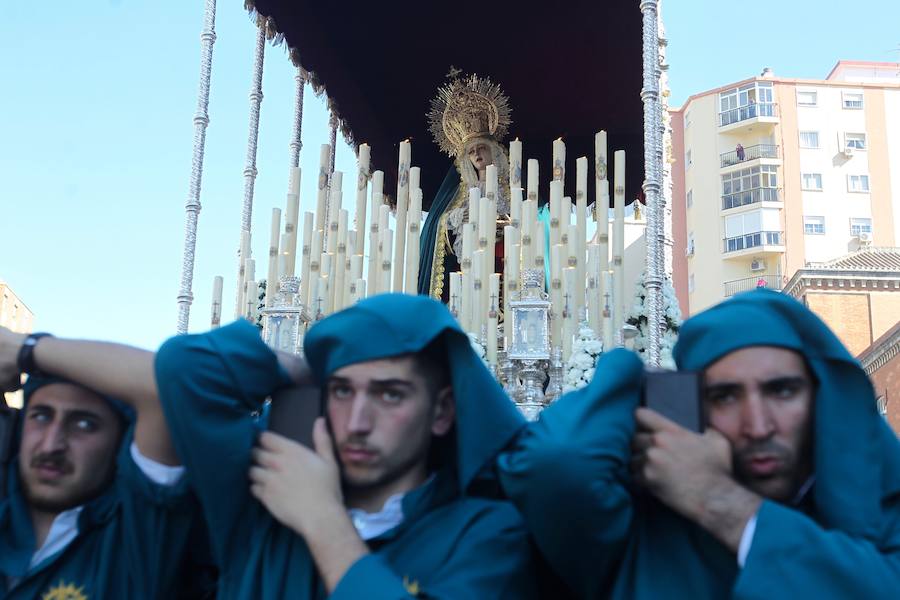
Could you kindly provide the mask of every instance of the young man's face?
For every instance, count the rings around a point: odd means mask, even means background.
[[[453,400],[449,388],[435,394],[431,392],[425,378],[417,371],[414,359],[408,356],[353,364],[336,371],[329,380],[327,391],[327,412],[342,469],[343,482],[349,488],[357,490],[391,485],[410,490],[416,486],[424,473],[432,435],[440,436],[446,434],[452,426],[455,415]]]
[[[765,497],[780,501],[789,501],[812,472],[811,443],[814,385],[802,357],[796,352],[774,347],[749,347],[727,354],[705,370],[706,397],[705,402],[709,425],[724,435],[732,445],[735,477],[753,491]]]
[[[19,456],[19,469],[25,497],[32,507],[42,511],[57,513],[77,506],[101,493],[111,478],[122,431],[122,422],[105,400],[84,388],[64,383],[54,383],[39,388],[31,396],[25,410]]]

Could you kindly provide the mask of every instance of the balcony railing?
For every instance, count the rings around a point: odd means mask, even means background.
[[[766,245],[782,245],[782,232],[774,231],[762,231],[724,239],[724,252],[726,253],[738,251]]]
[[[720,155],[721,161],[721,169],[748,161],[761,158],[778,158],[778,145],[766,145],[760,144],[729,152]]]
[[[769,202],[779,202],[780,200],[778,189],[769,187],[765,188],[754,188],[722,196],[722,204],[723,210],[760,202],[764,201]]]
[[[741,292],[761,287],[779,290],[781,289],[780,281],[782,277],[775,275],[760,275],[756,276],[724,282],[724,296],[729,297]]]
[[[777,116],[777,105],[773,102],[765,102],[746,105],[725,111],[719,113],[720,121],[719,126],[722,127],[742,121],[758,117],[773,117]]]

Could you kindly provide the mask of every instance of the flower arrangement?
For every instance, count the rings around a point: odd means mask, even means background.
[[[674,289],[670,280],[667,278],[663,280],[662,290],[665,327],[661,337],[660,358],[660,366],[671,369],[675,368],[672,351],[677,340],[682,320],[682,316]],[[625,323],[635,326],[639,332],[634,339],[634,349],[645,362],[650,358],[647,352],[649,341],[648,314],[649,308],[646,304],[646,289],[645,284],[646,272],[643,272],[636,285],[635,300]]]
[[[592,328],[582,321],[579,329],[578,336],[573,343],[572,355],[565,366],[563,381],[563,393],[582,388],[589,384],[595,373],[596,362],[603,350],[602,341],[597,338]]]

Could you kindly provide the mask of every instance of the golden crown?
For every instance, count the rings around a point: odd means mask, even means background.
[[[479,137],[490,136],[499,141],[504,137],[511,122],[508,98],[497,84],[492,83],[489,78],[480,78],[474,74],[464,79],[455,78],[439,89],[436,97],[432,99],[431,106],[428,116],[430,130],[441,150],[451,156],[458,156],[465,148],[466,142]]]

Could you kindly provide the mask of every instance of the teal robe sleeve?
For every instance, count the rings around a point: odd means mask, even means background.
[[[633,353],[621,349],[603,354],[597,366],[598,376],[585,388],[568,394],[542,412],[540,420],[529,425],[512,447],[498,458],[498,469],[503,489],[520,511],[540,550],[557,573],[581,598],[603,597],[628,542],[634,509],[629,488],[628,462],[630,458],[630,443],[635,427],[633,414],[639,400],[642,364]]]
[[[395,572],[382,554],[370,554],[355,562],[341,580],[331,596],[332,600],[354,600],[361,598],[376,600],[399,600],[413,598],[421,598],[455,600],[464,598],[527,599],[536,597],[536,584],[529,540],[521,519],[513,507],[494,502],[491,508],[481,510],[467,521],[463,531],[434,531],[433,535],[459,537],[451,552],[438,568],[421,580]],[[433,550],[426,544],[419,551],[424,555]]]
[[[277,357],[262,341],[256,327],[243,320],[201,335],[187,335],[170,338],[157,352],[155,367],[159,394],[175,448],[187,470],[188,476],[199,498],[208,522],[213,551],[220,561],[248,536],[253,527],[251,516],[259,511],[247,509],[255,502],[250,495],[248,477],[252,450],[259,430],[254,411],[259,411],[266,397],[280,387],[290,385],[290,378],[278,364]]]
[[[813,598],[896,598],[900,590],[900,497],[894,497],[884,508],[885,530],[881,540],[871,540],[854,537],[840,530],[827,530],[805,514],[770,501],[764,501],[758,513],[756,529],[746,562],[737,579],[733,594],[734,599]]]

